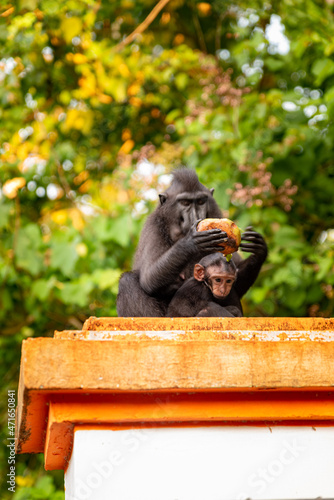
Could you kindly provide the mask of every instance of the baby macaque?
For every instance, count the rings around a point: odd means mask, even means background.
[[[229,263],[221,253],[213,253],[202,258],[199,263],[195,264],[194,271],[194,276],[186,281],[176,293],[170,303],[167,312],[167,317],[192,317],[196,316],[207,317],[239,317],[243,315],[240,297],[236,284],[237,276],[237,269],[232,259]]]

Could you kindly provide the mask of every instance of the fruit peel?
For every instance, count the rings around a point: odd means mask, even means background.
[[[227,242],[221,243],[222,249],[221,253],[227,256],[237,251],[240,245],[241,241],[241,232],[239,228],[232,220],[225,218],[208,218],[200,221],[197,226],[197,231],[204,231],[212,229],[220,229],[227,233]]]

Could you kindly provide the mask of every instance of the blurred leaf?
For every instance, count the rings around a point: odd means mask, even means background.
[[[291,247],[298,246],[296,247],[302,246],[302,242],[300,241],[300,237],[296,229],[292,227],[287,226],[283,226],[275,232],[273,241],[276,246],[281,247]]]
[[[69,283],[64,283],[58,292],[58,295],[62,301],[66,304],[73,305],[77,305],[81,307],[85,307],[89,302],[88,297],[94,286],[88,275],[83,275],[78,282],[73,281]]]
[[[252,298],[256,304],[261,304],[264,300],[266,297],[267,293],[267,289],[265,288],[254,288],[252,291]]]
[[[316,278],[320,281],[322,281],[328,274],[330,270],[333,266],[333,258],[328,256],[329,257],[322,256],[322,257],[319,261],[319,270],[316,276]]]
[[[178,89],[180,90],[184,90],[187,86],[189,79],[187,74],[185,73],[178,73],[175,79],[175,83]]]
[[[47,280],[43,279],[37,280],[33,283],[31,291],[32,291],[32,294],[42,301],[46,300],[49,295],[50,291],[54,288],[56,281],[55,277],[53,275],[51,278]]]
[[[300,307],[305,301],[306,297],[306,291],[302,289],[290,288],[290,287],[285,289],[284,298],[284,302],[289,308],[289,309],[293,310]]]
[[[265,63],[269,70],[274,72],[283,68],[285,63],[284,62],[283,60],[274,59],[273,57],[269,57],[265,59]]]
[[[126,83],[122,80],[117,78],[111,78],[108,85],[108,90],[117,102],[122,102],[126,99],[127,95],[127,87]]]
[[[35,224],[29,224],[25,227],[20,229],[17,236],[16,257],[16,266],[29,272],[33,275],[37,275],[43,268],[43,254],[39,251],[42,241],[39,227]]]
[[[62,20],[60,28],[63,33],[64,38],[67,43],[69,44],[75,36],[79,35],[81,31],[82,27],[82,20],[77,17],[69,17]]]
[[[334,74],[334,62],[330,59],[327,58],[318,60],[313,64],[312,69],[312,73],[317,77],[316,80],[315,84],[317,85],[321,85],[325,79]]]
[[[6,205],[3,203],[4,204],[0,204],[0,229],[7,227],[9,220],[11,210],[11,206],[10,205]]]
[[[53,493],[55,488],[54,487],[52,478],[47,476],[45,476],[40,478],[37,482],[35,486],[44,496],[48,496],[52,494]]]
[[[51,245],[51,257],[50,264],[51,268],[60,270],[64,276],[72,277],[74,269],[79,256],[76,249],[76,242],[58,241],[53,241]]]
[[[130,241],[134,228],[133,219],[128,215],[124,215],[114,219],[101,217],[96,220],[95,228],[99,235],[101,241],[113,241],[123,247],[129,245]]]
[[[118,283],[121,273],[121,271],[113,269],[109,269],[103,270],[98,269],[94,271],[91,277],[93,282],[98,285],[101,290],[111,289],[115,293],[117,293],[118,287]]]

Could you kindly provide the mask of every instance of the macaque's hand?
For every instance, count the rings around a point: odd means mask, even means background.
[[[185,238],[194,245],[194,249],[198,252],[205,254],[209,254],[217,252],[221,252],[224,248],[220,244],[227,242],[227,233],[219,229],[212,229],[205,231],[197,231],[197,226],[200,221],[199,219],[191,228],[188,234]]]
[[[248,226],[242,234],[241,237],[241,243],[239,248],[243,251],[251,253],[257,257],[262,262],[264,262],[267,256],[268,252],[267,246],[263,237],[258,232],[254,231],[252,226]]]

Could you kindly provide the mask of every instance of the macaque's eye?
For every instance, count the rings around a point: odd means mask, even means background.
[[[190,200],[182,200],[180,201],[181,205],[186,207],[190,206],[191,202]]]
[[[215,281],[215,282],[220,283],[221,281],[221,279],[220,278],[216,278]]]
[[[231,284],[229,283],[233,283],[233,280],[232,279],[228,279],[227,278],[226,283]]]
[[[206,203],[206,199],[201,199],[197,200],[197,205],[204,205]]]

